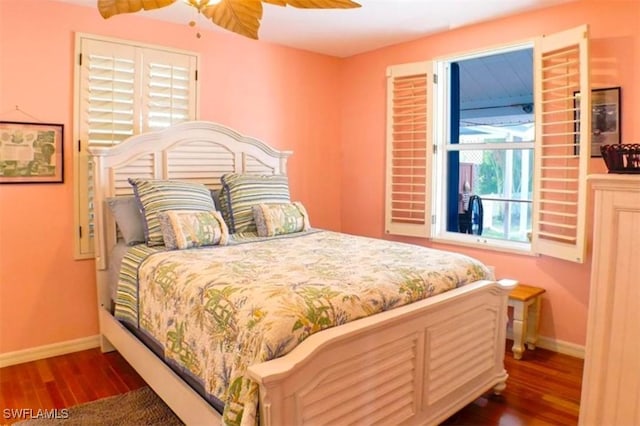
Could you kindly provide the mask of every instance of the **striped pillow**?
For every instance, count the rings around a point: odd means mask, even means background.
[[[129,183],[133,186],[135,196],[139,203],[143,218],[146,242],[148,246],[158,246],[164,243],[162,231],[158,217],[158,213],[171,210],[186,210],[209,211],[215,210],[210,190],[205,186],[201,184],[172,180],[129,179]]]
[[[290,196],[287,175],[256,175],[231,173],[221,176],[222,188],[220,194],[221,210],[231,233],[248,232],[256,232],[256,225],[254,220],[252,206],[259,204],[290,203]]]

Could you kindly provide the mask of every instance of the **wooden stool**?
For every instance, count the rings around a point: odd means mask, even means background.
[[[514,355],[514,359],[521,360],[524,350],[525,341],[528,349],[533,350],[537,342],[541,295],[545,292],[545,289],[540,288],[523,284],[519,284],[510,293],[507,305],[513,308],[513,345],[512,350]]]

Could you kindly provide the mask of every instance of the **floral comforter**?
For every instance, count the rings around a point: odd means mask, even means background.
[[[144,259],[137,270],[138,289],[122,292],[123,306],[121,319],[137,325],[164,347],[166,358],[180,365],[200,380],[205,390],[225,403],[223,417],[226,424],[253,425],[257,423],[258,387],[245,373],[249,365],[266,361],[286,354],[308,336],[324,329],[429,297],[477,280],[489,278],[490,273],[480,262],[463,255],[416,246],[325,231],[300,233],[296,238],[276,238],[247,243],[177,251],[155,251]],[[133,293],[139,295],[134,303],[131,298]],[[130,266],[128,274],[136,274]]]

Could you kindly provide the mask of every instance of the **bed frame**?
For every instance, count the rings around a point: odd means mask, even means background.
[[[504,366],[508,292],[517,284],[511,280],[480,281],[428,299],[323,331],[311,336],[286,356],[249,367],[249,373],[260,386],[261,425],[351,423],[438,424],[491,389],[498,393],[504,389],[507,376]],[[103,351],[118,350],[143,378],[186,424],[220,424],[221,416],[212,407],[112,316],[112,303],[107,282],[107,256],[117,237],[115,222],[104,205],[105,198],[132,194],[127,177],[177,179],[201,182],[212,188],[219,187],[219,176],[228,172],[272,174],[285,174],[290,151],[279,151],[254,138],[247,137],[216,123],[196,121],[177,125],[162,131],[134,136],[114,147],[90,149],[94,159],[95,195],[95,241],[101,347]]]

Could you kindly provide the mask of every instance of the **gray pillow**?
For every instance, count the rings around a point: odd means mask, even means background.
[[[221,190],[219,189],[213,189],[210,191],[214,204],[216,212],[217,211],[221,212],[221,208],[220,195]]]
[[[127,245],[133,245],[145,242],[144,227],[143,218],[139,210],[138,203],[134,196],[123,196],[107,198],[106,201],[115,219],[123,239]]]

